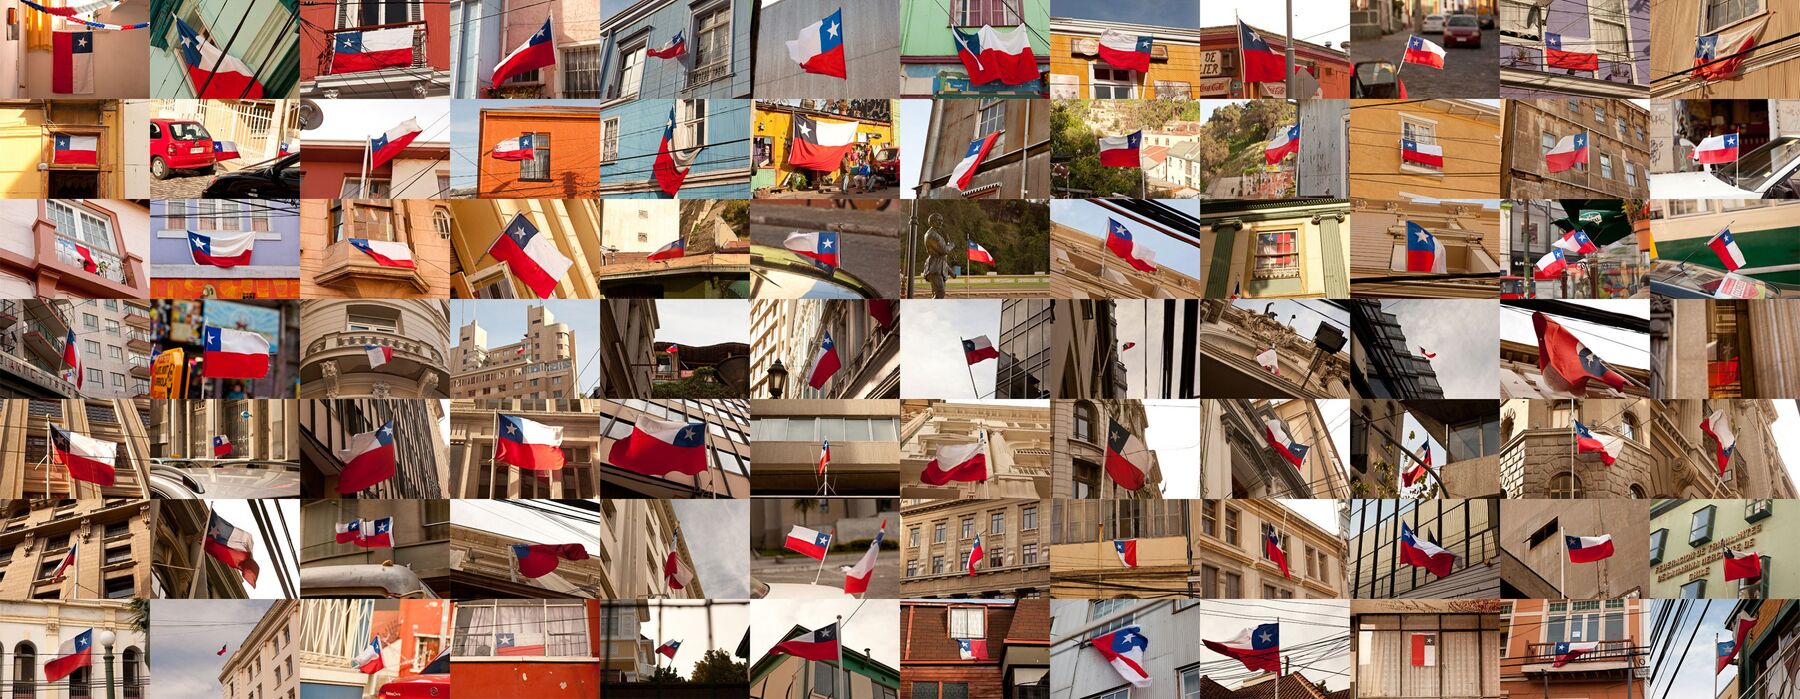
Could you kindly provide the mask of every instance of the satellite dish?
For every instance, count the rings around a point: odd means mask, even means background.
[[[302,99],[298,111],[301,130],[313,130],[319,128],[324,118],[322,110],[313,100]]]

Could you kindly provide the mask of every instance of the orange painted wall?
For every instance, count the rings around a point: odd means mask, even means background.
[[[452,661],[452,682],[456,695],[467,697],[528,697],[532,699],[591,699],[599,694],[599,664],[591,661]]]
[[[483,198],[597,198],[600,179],[600,116],[597,108],[516,108],[482,110],[480,121],[481,164],[478,179],[478,195]],[[521,181],[519,163],[495,160],[486,156],[495,143],[527,132],[549,134],[551,151],[549,181]]]
[[[398,638],[401,658],[409,661],[423,654],[427,657],[415,664],[423,667],[443,648],[439,643],[448,643],[448,634],[443,632],[445,618],[454,619],[453,603],[446,600],[400,600],[398,609],[376,609],[372,614],[371,629],[389,644]],[[402,662],[399,668],[399,677],[404,678],[416,675],[413,662]],[[425,639],[432,644],[421,649],[420,634],[439,638]]]
[[[211,298],[228,299],[300,299],[299,279],[211,279],[151,278],[150,289],[152,298],[188,299],[208,298],[204,291],[210,286],[213,291]]]

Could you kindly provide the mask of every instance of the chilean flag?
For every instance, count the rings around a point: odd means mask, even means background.
[[[176,21],[183,62],[186,67],[194,97],[202,99],[262,99],[263,87],[255,77],[255,73],[242,60],[226,54],[177,17]]]
[[[203,550],[210,556],[229,567],[239,571],[246,583],[254,588],[260,569],[259,565],[254,558],[252,551],[254,543],[250,533],[235,527],[223,519],[214,511],[211,516],[206,537],[203,543]]]
[[[1731,664],[1746,639],[1748,634],[1758,621],[1756,617],[1745,617],[1737,620],[1737,627],[1732,641],[1718,643],[1718,657],[1715,670],[1715,674],[1722,671],[1726,666]]]
[[[920,479],[926,485],[941,486],[953,481],[970,482],[980,482],[988,479],[985,433],[976,443],[943,446],[938,448],[932,460],[928,462],[921,474]]]
[[[1409,37],[1403,56],[1403,62],[1418,64],[1438,69],[1443,69],[1445,60],[1445,50],[1438,45],[1422,37],[1414,35]]]
[[[96,485],[113,486],[113,465],[119,462],[119,445],[110,441],[102,441],[50,424],[50,448],[56,457],[56,462],[68,468],[68,477]]]
[[[93,31],[54,31],[53,35],[52,58],[52,92],[58,94],[91,94],[93,90]]]
[[[666,656],[672,660],[678,652],[681,643],[677,640],[670,640],[657,648],[656,653]]]
[[[91,628],[61,643],[57,657],[46,662],[44,672],[45,682],[56,682],[69,676],[77,669],[91,667],[92,628]]]
[[[672,36],[665,46],[659,49],[650,49],[646,51],[647,55],[662,59],[670,59],[677,58],[685,54],[687,46],[683,31],[678,30]]]
[[[74,380],[79,390],[84,382],[83,373],[76,344],[76,336],[72,327],[67,334],[63,350],[63,363],[71,368],[75,374]]]
[[[346,495],[356,493],[393,477],[396,472],[396,451],[393,438],[393,421],[389,420],[376,430],[352,435],[348,442],[348,448],[337,451],[336,455],[343,464],[340,470],[337,493]]]
[[[1447,256],[1445,248],[1439,240],[1422,226],[1407,220],[1406,272],[1444,273],[1447,268]]]
[[[534,135],[530,134],[523,134],[517,137],[506,139],[498,143],[491,152],[491,157],[505,161],[525,161],[535,159]]]
[[[370,368],[378,368],[392,361],[393,357],[393,348],[379,345],[365,345],[365,350],[369,363]]]
[[[379,637],[375,637],[352,661],[352,665],[365,674],[372,675],[382,670],[385,666],[382,654],[382,644]]]
[[[1276,562],[1285,578],[1290,578],[1289,567],[1285,553],[1280,546],[1280,538],[1272,527],[1264,533],[1264,555]]]
[[[666,121],[652,169],[659,188],[666,196],[675,196],[679,191],[691,169],[681,169],[676,158],[674,142],[674,130],[676,123],[675,109],[671,107],[668,120]]]
[[[1456,558],[1454,554],[1429,541],[1416,538],[1410,526],[1403,522],[1401,526],[1400,547],[1400,560],[1409,565],[1424,568],[1438,577],[1448,577]]]
[[[334,524],[335,534],[335,542],[341,544],[354,542],[362,538],[361,528],[363,524],[363,520],[359,518],[346,523]]]
[[[830,333],[826,332],[823,336],[820,346],[813,356],[811,366],[808,372],[807,381],[808,385],[815,389],[821,388],[841,367],[841,362]]]
[[[829,464],[831,460],[829,439],[822,439],[820,455],[817,464],[817,475],[823,476],[828,469]]]
[[[79,543],[71,543],[68,551],[51,577],[54,579],[61,579],[63,575],[76,561]]]
[[[1584,71],[1598,71],[1598,57],[1596,53],[1586,52],[1565,51],[1562,47],[1562,35],[1555,33],[1545,32],[1545,43],[1546,67],[1554,68]]]
[[[1100,164],[1105,167],[1140,167],[1140,149],[1142,130],[1125,135],[1101,137],[1098,141]]]
[[[1704,164],[1716,164],[1732,162],[1737,160],[1739,156],[1739,133],[1727,134],[1707,137],[1697,146],[1691,155],[1692,159]]]
[[[1732,77],[1749,55],[1739,55],[1757,46],[1762,31],[1768,20],[1766,16],[1746,24],[1729,34],[1714,34],[1697,37],[1693,76],[1702,80],[1718,80]]]
[[[216,458],[227,456],[232,453],[233,447],[228,436],[222,435],[218,435],[212,438],[212,446],[213,456]]]
[[[1002,133],[997,131],[981,137],[972,141],[966,150],[964,158],[955,165],[950,175],[949,184],[959,190],[967,190],[973,176],[978,170],[986,156]]]
[[[1098,46],[1098,56],[1115,68],[1140,72],[1147,72],[1149,68],[1154,37],[1147,35],[1131,35],[1108,28],[1101,33]]]
[[[1110,633],[1090,639],[1089,645],[1102,655],[1121,677],[1133,686],[1143,688],[1151,685],[1151,679],[1144,665],[1148,641],[1137,625],[1120,628]]]
[[[789,234],[784,240],[783,247],[800,255],[812,259],[815,263],[828,269],[839,267],[839,233],[832,231],[818,231],[816,232],[798,232]]]
[[[1545,157],[1548,170],[1553,173],[1566,171],[1572,169],[1579,164],[1584,164],[1588,162],[1588,134],[1585,132],[1562,137]]]
[[[98,265],[92,254],[92,251],[86,246],[63,239],[58,239],[58,246],[66,246],[71,250],[73,254],[82,259],[82,268],[85,272],[92,273],[98,273]]]
[[[978,533],[974,538],[972,548],[967,561],[966,568],[968,576],[976,576],[977,564],[985,558],[985,550],[981,542],[981,538]]]
[[[1565,535],[1565,540],[1571,563],[1590,563],[1609,558],[1614,554],[1614,549],[1611,535],[1592,537]]]
[[[373,521],[367,533],[360,533],[354,542],[357,546],[366,548],[385,547],[392,548],[392,517],[384,517]]]
[[[663,574],[667,585],[673,590],[685,589],[693,582],[694,574],[681,560],[679,551],[671,550],[666,556],[663,567]]]
[[[1565,388],[1571,393],[1580,394],[1585,392],[1589,379],[1595,379],[1615,389],[1623,389],[1627,380],[1608,366],[1571,333],[1541,312],[1533,312],[1533,322],[1540,346],[1539,367],[1545,378],[1558,388]]]
[[[1243,629],[1237,637],[1224,641],[1201,640],[1204,646],[1215,652],[1240,661],[1248,671],[1280,672],[1281,668],[1279,637],[1279,623],[1267,623],[1256,627]]]
[[[198,265],[206,265],[226,268],[249,264],[252,258],[255,238],[255,232],[226,232],[204,233],[188,231],[187,236],[193,261]]]
[[[381,266],[411,269],[416,268],[410,247],[404,243],[353,238],[347,240],[352,246],[366,254]]]
[[[97,164],[97,137],[66,134],[60,133],[54,136],[52,163],[65,164]]]
[[[1413,139],[1402,139],[1402,161],[1433,167],[1442,168],[1443,162],[1442,147],[1435,144],[1422,144]]]
[[[684,257],[685,253],[685,244],[682,239],[679,238],[661,247],[646,258],[649,261],[654,261],[674,259]]]
[[[985,660],[988,656],[987,640],[983,639],[957,639],[959,659],[966,660]]]
[[[1564,250],[1558,248],[1553,248],[1537,261],[1533,275],[1536,280],[1549,280],[1558,278],[1567,267]]]
[[[1707,247],[1715,253],[1727,271],[1735,271],[1744,266],[1746,261],[1740,247],[1736,244],[1734,236],[1727,226],[1708,240]]]
[[[393,67],[406,67],[413,61],[414,26],[400,27],[352,32],[339,32],[333,36],[333,55],[329,73],[338,74],[376,70]]]
[[[631,434],[613,443],[608,454],[608,463],[642,475],[659,476],[674,472],[692,476],[705,471],[708,465],[705,445],[706,429],[704,423],[668,421],[646,415],[637,416]],[[560,430],[556,437],[560,445]]]
[[[1266,41],[1246,24],[1240,20],[1238,24],[1240,49],[1243,56],[1244,82],[1284,82],[1287,77],[1285,53],[1274,51]]]
[[[1576,437],[1576,447],[1578,453],[1596,453],[1600,454],[1602,462],[1610,467],[1616,460],[1615,449],[1593,435],[1589,428],[1577,419],[1574,426]]]
[[[1728,548],[1723,548],[1724,581],[1729,582],[1745,579],[1753,580],[1760,579],[1762,575],[1762,568],[1759,555],[1755,552],[1740,553]]]
[[[863,557],[853,566],[845,570],[845,580],[844,591],[849,594],[860,594],[866,592],[874,572],[880,546],[885,536],[886,521],[884,518],[880,529]]]
[[[1302,467],[1306,455],[1311,447],[1292,440],[1280,419],[1270,418],[1265,421],[1265,438],[1269,446],[1285,460],[1297,468]]]
[[[828,551],[832,535],[795,524],[788,533],[784,543],[784,547],[816,560],[823,560]]]
[[[1599,248],[1592,241],[1582,229],[1576,229],[1567,232],[1563,237],[1552,243],[1553,247],[1559,248],[1573,254],[1589,254],[1598,252]]]
[[[563,439],[563,426],[551,426],[513,415],[499,414],[494,460],[510,466],[533,471],[551,472],[561,470],[566,462],[561,446]]]
[[[269,341],[256,332],[205,326],[204,333],[203,375],[207,378],[246,379],[261,379],[269,373]]]
[[[573,261],[562,254],[549,236],[540,236],[538,228],[522,212],[515,215],[502,235],[497,238],[488,250],[489,255],[508,264],[510,272],[542,299],[548,299]]]
[[[403,151],[422,131],[416,120],[410,118],[381,135],[370,139],[368,147],[369,157],[368,170],[376,170]]]
[[[235,142],[222,140],[215,140],[213,143],[213,149],[216,160],[222,161],[241,158],[237,144]]]
[[[1116,220],[1109,218],[1108,234],[1105,244],[1108,250],[1129,263],[1133,268],[1143,272],[1155,272],[1158,267],[1154,264],[1155,250],[1136,242],[1133,235],[1128,228]]]
[[[1704,419],[1701,425],[1702,431],[1715,442],[1715,457],[1720,475],[1723,476],[1735,450],[1735,437],[1730,422],[1730,414],[1723,409],[1719,409]]]
[[[793,138],[787,157],[790,168],[826,171],[834,171],[838,169],[845,155],[854,145],[859,122],[851,121],[821,121],[808,116],[795,114],[793,118]]]
[[[979,31],[980,43],[979,59],[995,78],[1006,85],[1018,85],[1039,79],[1040,75],[1033,50],[1030,45],[1028,30],[1022,25],[1006,30],[984,25]]]
[[[1274,165],[1290,154],[1296,153],[1300,144],[1300,126],[1296,124],[1286,128],[1274,139],[1269,142],[1265,148],[1265,157],[1267,164]]]
[[[959,61],[964,65],[970,83],[974,85],[982,85],[997,79],[990,69],[980,61],[980,39],[979,34],[969,34],[952,27],[952,36],[957,45]]]
[[[983,335],[972,339],[963,339],[962,344],[967,364],[972,365],[988,359],[997,359],[999,354],[987,336]]]
[[[562,560],[578,561],[587,560],[591,557],[580,543],[569,544],[513,544],[511,548],[520,574],[530,578],[539,578],[556,570]]]
[[[1138,491],[1144,487],[1147,475],[1147,467],[1140,462],[1148,450],[1138,436],[1131,433],[1116,421],[1109,419],[1109,426],[1107,446],[1105,457],[1105,469],[1109,477],[1119,486],[1130,491]]]
[[[1411,488],[1422,480],[1431,466],[1432,460],[1430,443],[1426,442],[1423,446],[1423,458],[1415,467],[1402,471],[1402,482],[1403,488]]]
[[[1561,667],[1574,660],[1583,654],[1594,651],[1598,648],[1598,642],[1564,642],[1555,644],[1553,667]]]
[[[981,262],[990,265],[995,265],[995,261],[991,255],[987,250],[972,239],[967,242],[967,257],[970,262]]]
[[[777,644],[769,650],[770,654],[779,653],[815,661],[837,661],[840,655],[838,625],[834,623],[800,635]]]
[[[555,64],[556,56],[551,23],[551,19],[547,17],[542,27],[525,42],[499,61],[495,68],[490,85],[497,87],[511,77]]]
[[[846,74],[841,16],[841,8],[824,18],[801,29],[795,40],[786,41],[786,46],[791,59],[805,72],[844,79]]]
[[[1115,551],[1122,565],[1128,568],[1138,568],[1137,551],[1137,539],[1118,539],[1113,541]]]

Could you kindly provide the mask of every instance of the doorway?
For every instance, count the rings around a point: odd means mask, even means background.
[[[99,172],[90,170],[53,170],[48,173],[48,180],[46,190],[46,198],[56,199],[95,198],[99,196],[98,183]]]

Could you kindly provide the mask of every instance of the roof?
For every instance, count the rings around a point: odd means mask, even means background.
[[[1241,686],[1235,690],[1226,687],[1208,677],[1202,677],[1200,699],[1349,699],[1352,691],[1348,688],[1331,691],[1299,674],[1287,674],[1276,680],[1264,679],[1248,686]]]

